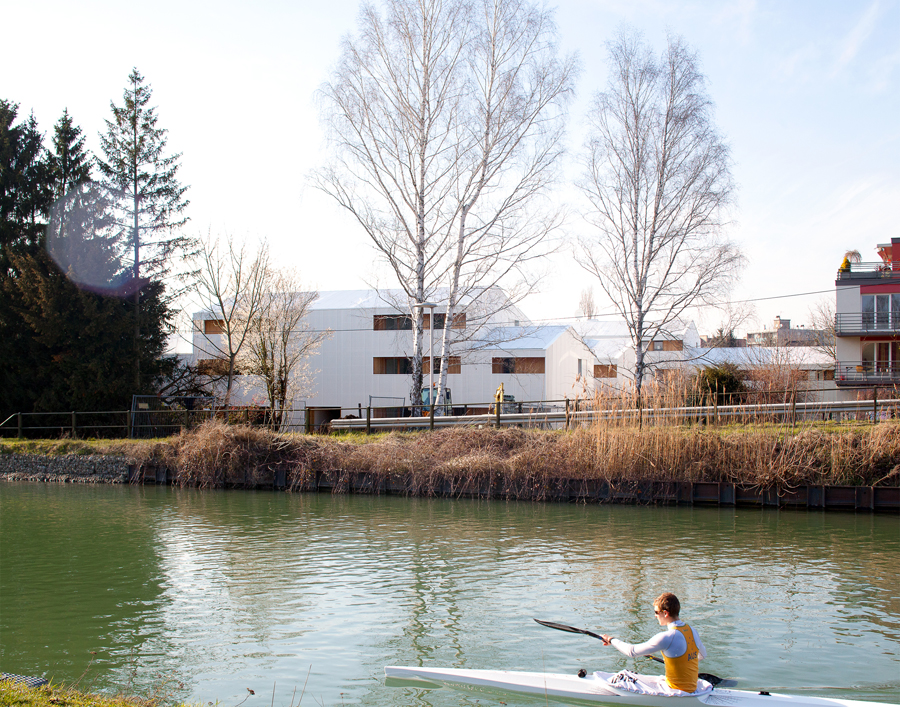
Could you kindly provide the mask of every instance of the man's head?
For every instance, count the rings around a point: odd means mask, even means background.
[[[660,595],[654,602],[654,611],[661,624],[665,624],[678,619],[680,612],[680,603],[677,597],[673,594],[668,592]]]

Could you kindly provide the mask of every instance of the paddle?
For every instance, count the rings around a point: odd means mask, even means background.
[[[602,641],[602,636],[590,631],[558,623],[533,619],[534,621],[543,626],[563,631],[582,634],[596,638]],[[724,682],[730,686],[734,685],[734,681],[726,680],[717,676],[707,673],[700,673],[699,677],[717,687]],[[652,655],[645,656],[657,662],[664,664],[664,660]]]

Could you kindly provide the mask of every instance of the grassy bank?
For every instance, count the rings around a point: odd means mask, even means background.
[[[252,482],[256,475],[271,474],[274,469],[286,471],[289,486],[299,487],[307,477],[339,470],[366,472],[376,480],[402,476],[412,493],[427,495],[445,480],[477,480],[499,475],[511,482],[532,485],[555,479],[604,480],[613,482],[662,481],[720,481],[766,488],[813,484],[836,485],[896,485],[900,479],[900,422],[888,421],[877,424],[842,425],[819,423],[793,428],[789,425],[716,427],[688,426],[599,426],[566,432],[516,429],[454,428],[428,432],[335,436],[278,435],[262,428],[209,423],[164,440],[77,441],[2,441],[0,453],[81,454],[117,454],[140,464],[163,464],[175,473],[176,483],[187,486],[215,487]]]
[[[83,692],[75,688],[52,684],[34,688],[8,681],[0,681],[0,707],[156,707],[162,702],[156,698],[146,698],[100,695]],[[176,707],[187,707],[185,704]]]

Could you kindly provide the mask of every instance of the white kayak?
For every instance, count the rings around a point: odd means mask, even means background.
[[[580,677],[570,674],[441,668],[387,666],[385,672],[388,684],[399,686],[406,684],[419,687],[446,687],[477,694],[492,695],[503,693],[514,693],[536,697],[543,701],[548,700],[577,704],[637,705],[643,707],[693,707],[697,704],[726,707],[869,707],[886,703],[807,696],[796,696],[773,693],[747,691],[707,687],[703,694],[687,693],[678,696],[642,694],[610,685],[609,680],[616,674],[599,672]]]

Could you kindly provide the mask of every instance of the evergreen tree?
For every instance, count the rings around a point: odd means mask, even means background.
[[[111,104],[113,119],[106,121],[107,131],[99,136],[104,158],[97,161],[104,185],[121,195],[124,217],[119,224],[128,237],[133,251],[133,266],[134,278],[164,279],[172,271],[172,256],[194,254],[196,242],[178,231],[188,221],[184,213],[190,202],[183,197],[187,189],[178,182],[179,154],[166,156],[167,130],[157,127],[156,108],[148,106],[153,93],[136,68],[129,75],[121,107]]]
[[[98,294],[77,287],[43,251],[33,254],[13,254],[11,258],[18,276],[3,281],[0,296],[9,298],[16,303],[15,310],[28,335],[21,340],[28,358],[20,357],[13,377],[7,382],[10,399],[18,410],[50,411],[69,410],[115,410],[129,407],[132,394],[153,389],[149,384],[144,391],[134,389],[132,373],[133,355],[133,309],[127,301],[117,297]],[[172,363],[162,358],[171,313],[163,300],[163,289],[160,283],[149,283],[142,290],[142,338],[140,343],[142,356],[146,362],[144,379],[149,381],[164,374]]]
[[[0,99],[0,244],[4,249],[15,246],[35,246],[42,243],[43,231],[52,201],[51,173],[48,153],[43,147],[43,138],[32,113],[25,123],[14,125],[18,110],[17,104]],[[2,258],[0,266],[6,266],[6,261]]]
[[[54,127],[53,146],[53,152],[50,157],[51,174],[53,182],[54,198],[59,199],[64,195],[74,186],[91,180],[91,163],[90,158],[84,146],[84,138],[80,127],[74,125],[71,117],[66,108]]]
[[[177,175],[181,154],[166,155],[167,131],[157,127],[156,109],[150,106],[152,91],[135,67],[129,76],[121,108],[111,103],[113,118],[106,121],[106,134],[99,135],[104,158],[96,161],[106,187],[121,195],[121,217],[119,225],[130,244],[134,287],[134,335],[135,353],[139,355],[141,338],[140,289],[145,281],[164,279],[172,271],[172,257],[191,255],[196,251],[196,242],[178,231],[188,221],[184,213],[189,203],[184,196],[187,188],[181,185]],[[135,355],[135,386],[140,387],[141,358]]]
[[[131,263],[124,258],[106,192],[85,180],[90,174],[79,130],[65,112],[55,128],[53,155],[46,151],[34,117],[16,124],[18,105],[0,99],[0,391],[0,420],[15,412],[74,410],[122,409],[130,404],[131,394],[154,390],[156,382],[171,369],[173,360],[162,358],[171,317],[161,282],[140,281],[140,339],[134,340],[135,307],[129,301],[109,293],[122,293],[132,281]],[[140,386],[134,386],[135,359],[146,361]],[[64,194],[51,208],[55,194]],[[52,211],[49,227],[44,221]],[[53,258],[41,246],[45,243]]]

